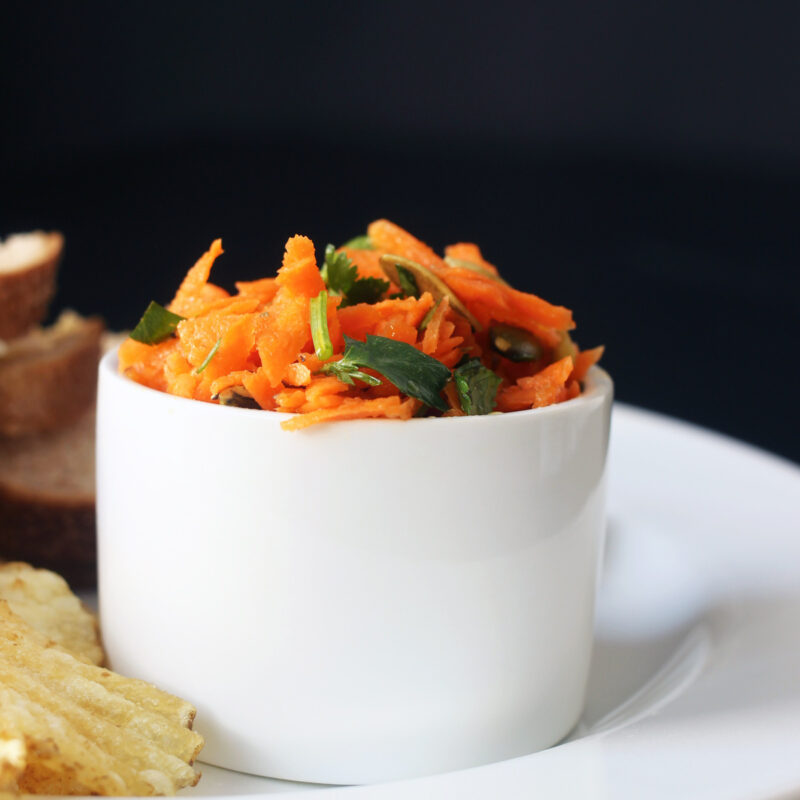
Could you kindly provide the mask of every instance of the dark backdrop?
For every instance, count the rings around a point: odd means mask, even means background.
[[[0,235],[41,226],[64,230],[68,242],[57,305],[103,314],[116,329],[132,325],[149,299],[168,300],[182,274],[215,236],[222,235],[227,251],[214,274],[221,284],[274,272],[287,236],[303,231],[320,246],[356,235],[373,218],[387,215],[436,247],[455,240],[476,240],[515,284],[575,309],[581,345],[604,343],[620,399],[698,422],[800,460],[797,418],[798,286],[800,183],[800,3],[650,2],[449,3],[315,2],[277,4],[197,1],[191,3],[5,2],[0,11]]]

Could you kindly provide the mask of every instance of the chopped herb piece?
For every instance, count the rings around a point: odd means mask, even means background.
[[[340,307],[344,307],[361,303],[373,304],[378,302],[386,292],[390,285],[388,281],[372,277],[368,277],[361,279],[357,279],[350,290],[346,295]]]
[[[153,345],[157,344],[173,335],[179,322],[185,318],[174,313],[152,300],[137,325],[131,333],[129,337],[144,344]]]
[[[355,379],[359,380],[371,386],[377,386],[382,384],[382,380],[360,370],[351,362],[345,361],[345,356],[341,360],[324,365],[321,370],[325,374],[329,374],[338,379],[342,382],[349,385],[354,385]]]
[[[201,374],[206,368],[217,352],[221,344],[222,338],[220,337],[213,346],[204,360],[199,367],[195,370],[195,374]]]
[[[337,253],[335,247],[331,244],[326,245],[324,265],[321,270],[321,275],[330,292],[335,295],[346,295],[357,279],[357,268],[344,252]]]
[[[369,236],[367,235],[361,235],[353,238],[341,246],[345,248],[357,250],[375,250],[374,246]]]
[[[405,267],[397,264],[396,269],[398,277],[400,289],[404,297],[412,297],[419,298],[420,292],[416,280],[412,272]]]
[[[317,297],[310,299],[310,324],[315,353],[320,360],[329,360],[333,354],[333,348],[329,333],[327,318],[327,303],[328,295],[326,291],[322,290]]]
[[[352,383],[352,377],[364,380],[363,373],[358,374],[361,367],[370,368],[381,374],[405,394],[442,411],[448,409],[440,394],[452,374],[447,366],[406,343],[379,336],[367,335],[365,343],[344,336],[346,348],[342,359],[322,366],[322,372],[334,375],[345,383]]]
[[[454,369],[454,379],[462,410],[468,415],[485,415],[493,411],[496,404],[496,395],[502,379],[481,363],[479,359],[473,358]]]
[[[433,306],[428,310],[420,323],[419,328],[420,333],[424,331],[430,323],[441,301],[442,300],[437,300]]]
[[[321,275],[331,294],[344,297],[340,307],[362,303],[377,303],[389,288],[389,282],[376,278],[359,278],[357,268],[344,252],[337,253],[333,245],[328,244],[325,251],[325,261],[321,271]]]

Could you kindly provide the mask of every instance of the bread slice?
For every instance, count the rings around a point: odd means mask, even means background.
[[[38,433],[70,425],[95,403],[97,371],[103,322],[96,318],[83,318],[73,312],[64,312],[54,326],[46,329],[37,329],[8,344],[0,358],[0,435],[17,436]]]
[[[63,429],[34,436],[0,440],[0,560],[23,561],[58,572],[75,588],[92,587],[96,581],[95,511],[95,412],[93,405],[77,422]]]
[[[56,273],[63,249],[64,240],[60,233],[37,231],[31,233],[11,235],[3,243],[0,239],[0,340],[8,341],[23,335],[31,328],[43,321],[56,287]]]

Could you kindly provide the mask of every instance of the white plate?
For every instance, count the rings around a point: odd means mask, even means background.
[[[593,665],[586,708],[580,725],[564,743],[533,755],[469,770],[391,784],[325,789],[327,798],[362,797],[390,800],[413,798],[642,798],[757,798],[800,795],[800,468],[752,448],[692,426],[617,404],[612,427],[609,540],[599,602]],[[323,787],[272,781],[205,766],[202,782],[187,794],[199,796],[268,795],[320,791]]]

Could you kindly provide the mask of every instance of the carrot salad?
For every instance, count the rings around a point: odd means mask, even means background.
[[[277,277],[237,283],[234,294],[208,281],[214,261],[224,252],[218,239],[188,272],[168,307],[152,302],[119,352],[119,371],[140,384],[179,396],[208,402],[291,413],[281,424],[288,431],[336,420],[484,414],[537,408],[575,398],[589,369],[601,358],[603,347],[581,350],[568,333],[575,327],[571,310],[510,287],[474,243],[448,245],[443,257],[401,227],[386,220],[377,220],[360,236],[337,249],[328,244],[319,267],[313,242],[300,234],[289,239]]]

